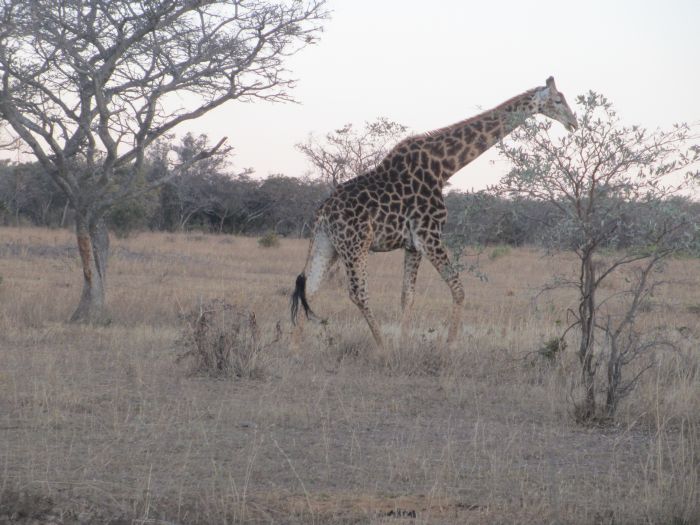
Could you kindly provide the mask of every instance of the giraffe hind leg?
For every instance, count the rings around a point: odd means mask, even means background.
[[[463,287],[459,279],[459,275],[452,265],[446,250],[438,239],[431,243],[426,243],[424,250],[426,255],[443,279],[449,287],[452,294],[453,304],[449,322],[447,341],[448,344],[453,343],[457,337],[461,322],[461,312],[464,304],[465,294]]]
[[[408,336],[408,331],[415,292],[415,288],[416,280],[421,259],[421,254],[419,250],[405,250],[404,267],[404,273],[401,300],[401,308],[402,312],[400,330],[400,340],[402,346],[406,344]]]

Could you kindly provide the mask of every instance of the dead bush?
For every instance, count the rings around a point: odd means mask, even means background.
[[[407,340],[391,348],[386,355],[384,365],[388,373],[412,376],[429,376],[440,377],[447,373],[461,375],[465,369],[464,363],[466,356],[462,349],[447,346],[438,338],[435,329],[429,328],[426,332],[415,334]]]
[[[183,317],[185,322],[182,335],[179,340],[179,346],[185,351],[177,357],[178,362],[186,359],[192,362],[192,372],[205,374],[218,377],[234,377],[252,379],[261,379],[265,374],[265,365],[260,335],[254,312],[228,303],[220,299],[215,299],[197,307]]]

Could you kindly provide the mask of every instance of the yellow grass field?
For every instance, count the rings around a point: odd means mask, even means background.
[[[623,401],[614,423],[582,427],[571,418],[578,375],[574,341],[554,365],[546,364],[536,351],[568,325],[567,309],[576,307],[574,290],[537,293],[556,274],[572,277],[577,269],[571,255],[546,256],[534,249],[487,248],[479,257],[488,281],[463,273],[467,296],[459,342],[451,349],[443,345],[451,295],[429,263],[421,267],[409,343],[397,347],[403,253],[373,254],[369,268],[372,306],[392,347],[384,355],[374,353],[368,327],[346,294],[343,274],[336,272],[310,304],[328,324],[307,323],[301,349],[290,349],[289,294],[306,257],[307,241],[282,239],[279,247],[263,248],[252,238],[195,234],[142,233],[127,239],[112,239],[107,296],[112,323],[97,327],[66,323],[80,295],[82,276],[72,234],[68,231],[2,228],[0,238],[0,523],[199,523],[414,523],[447,524],[540,523],[623,524],[650,523],[688,525],[700,522],[700,260],[670,260],[665,275],[671,282],[657,291],[640,322],[650,330],[660,326],[675,336],[676,350],[660,350],[634,392]],[[191,372],[178,341],[187,326],[181,315],[216,297],[255,311],[264,344],[260,379],[218,379]],[[613,294],[625,283],[619,275],[603,291]]]

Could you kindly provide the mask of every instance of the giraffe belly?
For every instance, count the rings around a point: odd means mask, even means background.
[[[407,237],[407,233],[403,229],[387,227],[376,227],[374,231],[374,237],[369,250],[376,252],[383,252],[404,248],[411,242]]]

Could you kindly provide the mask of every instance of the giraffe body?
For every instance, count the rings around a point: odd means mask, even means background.
[[[447,213],[442,191],[449,177],[473,160],[535,113],[542,113],[561,122],[569,129],[577,127],[575,118],[550,76],[545,87],[535,88],[509,100],[494,109],[442,129],[405,139],[395,146],[376,167],[338,186],[318,209],[305,269],[298,280],[292,299],[292,321],[296,319],[300,300],[307,316],[311,313],[307,301],[319,288],[328,270],[339,258],[347,271],[350,298],[362,312],[379,347],[384,346],[381,332],[368,303],[367,278],[367,253],[405,249],[404,274],[401,302],[403,313],[401,327],[405,334],[413,299],[417,273],[423,255],[431,262],[451,290],[453,303],[447,338],[449,343],[455,339],[459,325],[459,316],[465,297],[464,289],[441,241],[441,236]]]

